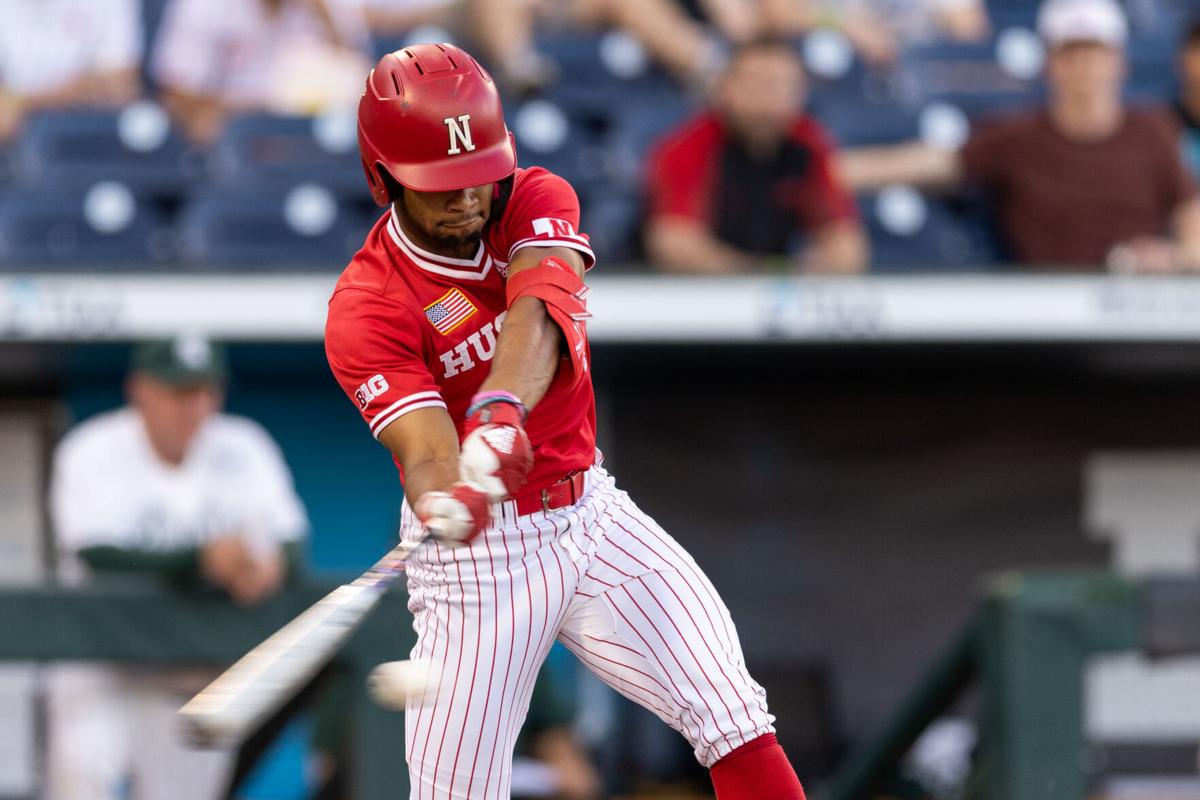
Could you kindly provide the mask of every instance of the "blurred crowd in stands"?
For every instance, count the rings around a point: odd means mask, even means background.
[[[364,187],[356,149],[354,107],[375,56],[415,41],[454,40],[479,56],[501,85],[522,166],[543,165],[569,179],[580,195],[585,229],[605,264],[686,273],[840,273],[1007,269],[1015,265],[1091,271],[1166,272],[1200,269],[1200,212],[1193,183],[1200,166],[1200,31],[1185,0],[525,0],[7,0],[0,9],[0,269],[98,265],[108,269],[340,269],[378,215]]]

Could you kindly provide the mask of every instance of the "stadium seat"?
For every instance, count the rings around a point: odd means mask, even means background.
[[[635,97],[667,98],[678,95],[682,90],[672,78],[650,59],[641,46],[624,34],[612,31],[600,35],[581,33],[562,33],[537,38],[536,48],[559,68],[561,76],[544,91],[546,98],[562,107],[568,114],[589,124],[602,126],[615,110]]]
[[[233,190],[214,190],[203,194],[184,207],[177,224],[181,258],[191,266],[240,266],[257,270],[317,268],[335,272],[341,269],[359,248],[378,214],[366,215],[353,206],[342,203],[323,186],[308,183],[279,193],[249,193]]]
[[[1011,25],[1020,25],[1031,28],[1035,26],[1038,9],[1042,0],[987,0],[986,5],[993,28],[998,29]]]
[[[542,166],[562,176],[579,189],[585,184],[601,178],[607,173],[606,155],[601,146],[600,138],[595,130],[551,100],[538,98],[510,106],[507,115],[509,125],[516,139],[519,165],[523,167]]]
[[[844,33],[831,27],[818,27],[805,35],[796,42],[797,51],[801,57],[810,81],[816,89],[835,89],[839,87],[855,87],[861,83],[869,68],[856,51],[852,42]]]
[[[113,180],[125,184],[138,193],[177,196],[183,193],[200,173],[200,159],[184,142],[161,107],[147,101],[141,101],[116,111],[95,110],[48,112],[35,115],[27,121],[14,150],[14,179],[23,186],[86,187],[101,181]]]
[[[852,102],[827,102],[815,103],[809,108],[810,112],[831,134],[836,142],[843,147],[889,144],[912,140],[918,137],[920,132],[919,115],[915,110],[895,104],[870,103],[860,98]]]
[[[1041,87],[1040,77],[1044,54],[1041,43],[1031,29],[1021,26],[1010,26],[999,30],[995,36],[978,43],[941,42],[909,47],[894,70],[895,101],[911,107],[923,106],[933,102],[946,102],[957,106],[973,117],[1033,102],[1039,98]]]
[[[419,24],[406,30],[382,32],[374,31],[370,32],[370,53],[374,62],[385,55],[416,44],[432,42],[455,44],[470,51],[474,50],[473,55],[482,62],[485,68],[490,70],[492,65],[487,64],[482,52],[463,42],[452,27],[446,27],[436,21],[426,24]]]
[[[643,201],[640,194],[609,183],[605,184],[598,183],[592,186],[587,195],[581,199],[581,230],[587,234],[598,262],[602,264],[607,274],[613,266],[625,265],[642,257],[639,240]]]
[[[353,113],[319,115],[314,117],[289,116],[256,113],[238,116],[229,121],[213,148],[209,161],[213,183],[225,187],[254,187],[271,191],[283,191],[300,184],[319,183],[340,197],[365,195],[364,179],[358,153],[356,119]]]
[[[1138,102],[1161,103],[1176,93],[1174,62],[1179,38],[1187,23],[1179,13],[1168,17],[1164,10],[1161,17],[1146,20],[1140,30],[1136,25],[1128,47],[1129,76],[1127,86],[1127,96]],[[1166,24],[1168,19],[1178,19],[1175,25]]]
[[[998,246],[979,205],[968,200],[950,201],[922,194],[908,186],[892,186],[872,195],[859,197],[860,213],[868,231],[872,253],[872,271],[878,273],[960,271],[987,267],[997,262]]]
[[[624,186],[633,188],[643,184],[646,157],[657,142],[701,110],[693,100],[679,94],[659,100],[642,98],[637,101],[630,100],[613,109],[611,126],[605,137],[605,148],[610,157],[611,175]]]
[[[141,268],[149,266],[159,269],[176,255],[168,221],[157,209],[156,205],[140,197],[126,186],[115,182],[102,182],[79,192],[65,193],[60,191],[13,189],[0,198],[0,268],[10,269],[24,266],[68,266],[74,270],[100,266],[106,269]]]

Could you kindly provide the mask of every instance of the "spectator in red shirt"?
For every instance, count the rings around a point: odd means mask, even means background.
[[[786,40],[762,39],[738,47],[714,90],[711,109],[661,140],[650,157],[648,190],[650,205],[646,236],[647,251],[655,264],[666,271],[713,274],[758,270],[769,260],[786,259],[799,270],[809,272],[848,273],[861,271],[867,260],[867,245],[852,196],[838,180],[833,168],[833,147],[825,131],[803,112],[805,76],[796,52]]]

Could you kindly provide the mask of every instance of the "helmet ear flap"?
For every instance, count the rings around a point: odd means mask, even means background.
[[[403,185],[398,182],[381,164],[376,164],[377,175],[388,202],[391,203],[399,200],[404,190]]]
[[[489,224],[499,221],[502,217],[506,208],[514,187],[515,179],[514,174],[509,176],[499,181],[494,185],[493,194],[493,200]]]
[[[397,189],[400,185],[387,172],[380,163],[369,164],[365,159],[361,159],[363,167],[373,199],[380,206],[388,206],[398,195]]]

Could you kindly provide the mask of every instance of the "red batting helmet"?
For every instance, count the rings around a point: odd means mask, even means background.
[[[374,200],[383,207],[391,200],[381,170],[402,186],[418,191],[451,191],[500,181],[514,173],[516,165],[515,143],[505,124],[498,90],[488,73],[467,53],[451,44],[419,44],[383,56],[368,77],[358,110],[358,135],[361,157]]]

